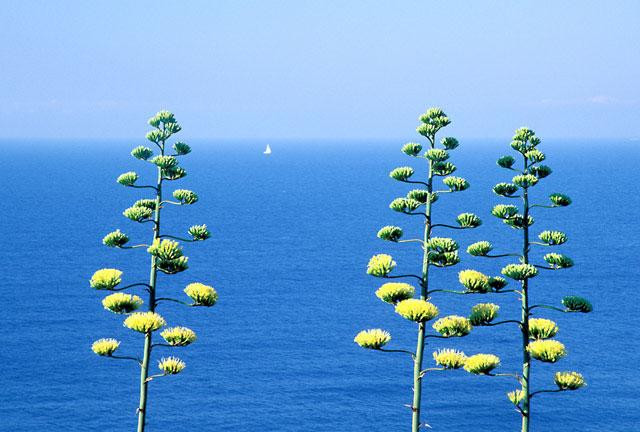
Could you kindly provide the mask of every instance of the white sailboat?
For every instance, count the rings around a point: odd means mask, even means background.
[[[270,147],[271,146],[267,144],[265,151],[264,150],[263,154],[268,155],[269,155],[273,152],[272,151]]]

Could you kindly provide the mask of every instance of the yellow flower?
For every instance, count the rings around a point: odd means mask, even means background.
[[[559,389],[564,390],[576,390],[586,385],[586,383],[583,377],[580,373],[574,372],[556,372],[554,378],[554,380]]]
[[[98,270],[94,273],[90,280],[90,286],[95,289],[100,290],[111,290],[121,283],[122,271],[115,269],[105,269],[107,268]]]
[[[388,343],[391,339],[391,335],[387,331],[380,329],[370,329],[368,330],[364,330],[358,333],[354,339],[354,342],[360,346],[367,349],[379,349]]]
[[[92,344],[92,351],[96,354],[100,356],[111,356],[116,350],[119,347],[120,343],[118,340],[111,338],[103,338],[96,341]]]
[[[199,283],[190,283],[184,290],[185,294],[191,298],[194,301],[193,306],[205,306],[209,307],[215,305],[218,299],[218,295],[216,291],[213,287]]]
[[[400,301],[412,298],[415,292],[415,288],[411,285],[406,283],[385,283],[376,291],[375,295],[383,301],[388,303],[395,304]]]
[[[167,375],[172,375],[180,373],[186,366],[186,365],[183,361],[176,357],[169,357],[167,358],[162,358],[159,362],[158,367]]]
[[[137,312],[130,315],[124,322],[124,326],[135,331],[146,333],[158,330],[160,328],[166,324],[165,320],[158,314],[154,312],[149,311],[147,312]]]
[[[406,319],[417,322],[426,322],[436,317],[439,312],[436,306],[424,300],[418,299],[409,299],[399,302],[396,306],[395,311],[400,315]]]
[[[507,397],[514,405],[518,405],[523,399],[525,395],[523,390],[519,389],[515,390],[507,393]]]
[[[467,359],[466,355],[463,352],[452,349],[442,349],[433,353],[433,357],[436,363],[441,366],[447,369],[458,369],[464,366]]]
[[[529,320],[529,339],[548,339],[554,337],[557,333],[559,329],[555,322],[547,319],[539,318],[533,318]]]
[[[565,346],[561,342],[554,340],[544,340],[540,339],[529,343],[527,349],[532,357],[543,362],[554,363],[566,356]]]
[[[194,331],[188,328],[184,327],[173,327],[165,329],[161,332],[161,336],[164,338],[167,343],[173,346],[186,346],[192,344],[196,339],[196,335]]]
[[[377,277],[385,277],[396,267],[396,263],[390,255],[384,254],[373,255],[368,264],[367,270],[367,274]]]
[[[102,301],[104,308],[115,313],[122,314],[130,313],[139,308],[143,302],[139,296],[122,293],[114,293],[104,298]]]
[[[478,375],[487,374],[500,365],[500,360],[497,356],[490,354],[477,354],[472,356],[468,357],[465,363],[464,368],[467,372]]]
[[[499,310],[499,306],[495,304],[491,303],[481,303],[473,306],[469,318],[471,324],[476,326],[480,326],[488,324],[495,319],[497,315]]]
[[[489,277],[480,272],[473,270],[464,270],[459,273],[459,281],[469,292],[485,293],[491,290],[489,283]]]
[[[451,315],[439,319],[431,326],[444,337],[460,337],[468,335],[472,329],[472,327],[468,319],[461,316]]]

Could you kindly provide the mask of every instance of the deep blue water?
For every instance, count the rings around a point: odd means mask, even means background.
[[[185,324],[198,332],[198,343],[177,353],[189,364],[183,374],[150,383],[149,431],[399,431],[408,429],[411,376],[410,360],[400,355],[363,351],[351,341],[361,328],[384,327],[393,333],[392,348],[414,348],[415,329],[372,294],[381,282],[364,274],[370,255],[386,251],[396,257],[399,272],[417,271],[422,256],[414,246],[384,243],[374,236],[380,225],[399,224],[409,233],[419,233],[419,220],[393,213],[387,206],[392,198],[406,194],[407,186],[388,179],[390,168],[414,162],[399,152],[401,142],[271,143],[275,153],[267,159],[261,153],[265,143],[220,143],[191,142],[195,152],[182,162],[190,175],[175,185],[196,190],[202,199],[196,206],[166,209],[162,225],[178,234],[194,223],[207,223],[214,234],[208,242],[185,246],[191,269],[177,276],[161,277],[160,292],[180,296],[185,283],[198,280],[216,286],[221,302],[212,309],[191,309],[169,304],[159,309],[171,324]],[[122,340],[121,353],[139,354],[142,338],[121,326],[121,318],[101,309],[101,296],[86,283],[95,269],[118,266],[128,283],[147,279],[149,258],[144,250],[120,251],[103,247],[100,240],[105,233],[119,227],[141,242],[149,239],[149,224],[137,225],[121,216],[121,211],[145,193],[117,186],[115,176],[131,169],[145,173],[145,165],[127,155],[136,142],[2,142],[4,183],[0,229],[2,270],[0,297],[2,338],[0,388],[0,431],[121,431],[134,429],[138,390],[138,368],[133,364],[96,357],[89,348],[94,339],[113,336]],[[640,324],[638,301],[640,243],[637,142],[545,142],[542,146],[555,173],[534,190],[542,201],[549,192],[564,191],[575,200],[569,209],[537,210],[534,230],[563,229],[571,240],[562,250],[578,263],[574,269],[541,275],[532,282],[534,300],[551,303],[572,292],[592,298],[596,311],[590,315],[544,313],[561,325],[559,336],[571,354],[556,365],[534,364],[533,387],[550,386],[553,370],[581,370],[590,384],[583,391],[535,397],[533,431],[638,431],[638,328]],[[456,371],[427,376],[424,393],[424,418],[436,431],[518,431],[520,419],[504,395],[515,387],[506,379],[473,376]],[[436,219],[444,223],[461,211],[476,211],[486,223],[475,231],[453,233],[463,247],[480,239],[492,239],[498,248],[518,244],[518,234],[490,216],[489,209],[498,201],[489,186],[512,177],[493,163],[509,147],[505,144],[494,142],[465,142],[452,159],[473,186],[468,192],[442,197],[436,208]],[[504,372],[517,370],[519,334],[513,327],[478,328],[466,338],[433,343],[426,350],[455,345],[468,353],[493,352],[502,357]],[[505,296],[457,296],[441,294],[433,299],[443,314],[465,313],[474,302],[493,301],[502,305],[502,318],[517,317],[516,298]],[[457,270],[473,267],[496,275],[502,263],[462,255],[464,261],[454,269],[436,271],[435,285],[456,289]]]

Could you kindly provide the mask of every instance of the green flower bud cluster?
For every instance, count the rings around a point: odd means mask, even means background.
[[[103,244],[109,247],[116,247],[118,248],[123,246],[129,241],[129,237],[118,229],[118,230],[111,232],[105,236],[102,240]]]
[[[178,242],[166,239],[162,240],[156,239],[152,245],[147,250],[147,252],[156,257],[156,265],[159,270],[167,274],[173,274],[184,271],[188,268],[188,258],[184,256],[181,248]]]
[[[552,268],[557,269],[568,268],[574,265],[573,261],[568,257],[564,255],[556,253],[548,253],[543,258]]]
[[[585,386],[586,384],[584,378],[581,373],[575,372],[556,372],[554,376],[554,380],[556,384],[560,390],[576,390]]]
[[[196,335],[194,331],[186,327],[179,327],[175,327],[167,328],[161,332],[161,335],[169,345],[173,346],[182,347],[189,345],[196,340]]]
[[[451,315],[439,319],[434,323],[432,327],[445,338],[454,337],[462,337],[468,335],[472,329],[472,326],[469,319],[461,316]]]
[[[372,349],[376,350],[380,349],[388,343],[391,339],[391,334],[385,330],[379,329],[371,329],[367,330],[360,331],[355,337],[353,341],[363,348],[368,349]]]
[[[148,311],[146,312],[135,312],[127,317],[124,322],[124,326],[132,330],[142,333],[149,333],[158,330],[166,324],[165,320],[158,314],[154,312]]]
[[[463,352],[452,349],[442,349],[433,353],[433,357],[436,363],[446,369],[458,369],[462,368],[465,364],[467,357]]]
[[[447,176],[453,173],[457,169],[455,165],[449,162],[435,162],[432,166],[433,175],[438,176]]]
[[[412,285],[405,283],[385,283],[375,292],[376,296],[386,303],[395,304],[401,301],[409,299],[413,297],[415,293],[415,289]]]
[[[180,167],[175,167],[171,168],[163,169],[162,172],[163,179],[171,181],[177,180],[182,178],[186,176],[187,175],[186,170]]]
[[[515,161],[515,159],[511,156],[506,155],[508,156],[504,156],[500,157],[497,161],[497,164],[501,167],[509,169],[510,168],[514,165]]]
[[[545,154],[540,151],[536,149],[533,149],[526,152],[524,156],[531,162],[533,163],[537,163],[541,162],[545,160]]]
[[[146,135],[146,139],[156,144],[158,144],[168,138],[163,131],[159,130],[151,130],[153,131],[149,131]]]
[[[486,241],[479,241],[468,246],[467,251],[470,255],[475,256],[486,256],[493,248],[490,242]]]
[[[430,263],[437,267],[448,267],[453,266],[459,263],[460,259],[457,251],[455,252],[447,252],[441,253],[433,252],[429,254],[428,259]]]
[[[202,306],[209,307],[213,306],[217,303],[218,299],[218,294],[214,288],[210,286],[200,283],[189,283],[184,290],[186,295],[193,300],[192,306]]]
[[[426,246],[428,251],[433,251],[438,253],[453,252],[458,251],[459,247],[458,243],[454,239],[450,238],[440,237],[432,237],[427,241]]]
[[[422,150],[422,145],[417,143],[416,143],[411,142],[406,144],[402,147],[401,151],[407,155],[415,157],[419,155]]]
[[[413,168],[404,166],[406,167],[399,167],[392,170],[389,174],[390,177],[396,180],[401,181],[407,181],[414,173],[414,172]]]
[[[430,202],[433,203],[437,201],[438,195],[435,193],[428,194],[430,193],[426,190],[422,189],[415,189],[407,192],[407,199],[418,201],[418,202],[423,204],[427,203],[427,200],[430,199]]]
[[[566,356],[566,350],[564,345],[560,342],[555,340],[550,340],[538,339],[528,344],[527,349],[531,356],[532,357],[540,361],[550,363],[554,363]]]
[[[167,358],[163,358],[160,360],[158,365],[159,369],[163,371],[165,375],[174,375],[180,373],[187,366],[183,361],[176,357],[169,357]]]
[[[517,214],[507,219],[506,218],[503,222],[508,225],[515,229],[524,229],[525,223],[523,214]],[[536,220],[529,214],[527,220],[528,222],[527,226],[533,225]]]
[[[528,188],[535,185],[538,181],[538,178],[533,175],[529,174],[525,174],[523,175],[519,175],[515,176],[512,178],[512,182],[518,186],[524,188]]]
[[[520,389],[515,390],[507,393],[507,398],[515,405],[519,405],[520,402],[524,399],[525,395],[524,391]]]
[[[456,219],[461,228],[475,228],[481,225],[483,223],[478,216],[472,213],[463,213],[458,215]]]
[[[567,238],[566,234],[560,231],[551,231],[547,230],[540,233],[538,237],[543,243],[550,245],[560,245],[566,243],[568,239]]]
[[[157,113],[148,120],[148,124],[154,127],[158,128],[162,124],[167,125],[165,124],[176,123],[174,115],[170,111],[162,110]]]
[[[155,157],[149,161],[164,170],[169,170],[178,166],[178,160],[173,156],[160,155]]]
[[[446,150],[452,150],[458,147],[460,145],[459,144],[458,140],[452,137],[446,137],[442,138],[441,143]]]
[[[535,132],[530,129],[526,128],[519,128],[516,132],[511,143],[511,147],[515,150],[519,152],[524,155],[529,151],[534,149],[540,142],[539,138],[535,137]]]
[[[177,156],[178,155],[184,155],[188,154],[192,151],[191,150],[190,146],[183,142],[176,142],[172,146]]]
[[[528,168],[529,173],[535,176],[539,179],[541,179],[549,176],[552,172],[551,168],[545,165],[538,165],[536,166],[532,166]]]
[[[493,215],[501,219],[507,219],[512,217],[516,215],[518,211],[517,207],[513,205],[508,205],[501,204],[494,206],[491,212]]]
[[[497,292],[498,291],[503,288],[507,285],[507,281],[504,278],[497,276],[493,277],[489,277],[489,284],[492,289]]]
[[[178,200],[181,204],[188,205],[195,204],[198,200],[198,195],[190,190],[182,189],[178,189],[173,192],[173,197]]]
[[[111,338],[103,338],[93,342],[91,349],[94,353],[100,356],[111,356],[118,348],[120,344],[118,340]]]
[[[201,225],[195,225],[191,226],[188,230],[188,234],[191,236],[194,241],[202,241],[206,240],[211,237],[211,233],[207,228],[206,224]]]
[[[489,277],[482,273],[478,271],[472,270],[467,269],[459,272],[458,277],[460,283],[466,288],[468,292],[477,293],[485,293],[490,292],[491,288],[489,284]]]
[[[471,325],[476,326],[481,326],[486,325],[490,323],[497,317],[499,309],[500,309],[498,305],[491,303],[481,303],[473,306],[470,314],[468,319]]]
[[[121,283],[122,271],[115,269],[105,268],[97,271],[93,274],[89,282],[91,287],[97,290],[112,290]]]
[[[143,222],[151,218],[153,211],[149,208],[138,206],[134,206],[128,208],[124,210],[123,215],[129,219],[136,222]]]
[[[567,310],[571,312],[576,312],[587,313],[592,312],[593,308],[592,304],[586,299],[582,297],[576,296],[565,296],[561,301]]]
[[[438,308],[433,304],[421,299],[407,299],[396,304],[395,311],[397,313],[405,319],[416,322],[426,322],[436,317],[439,313]]]
[[[493,192],[497,195],[506,197],[510,197],[514,195],[518,190],[518,186],[512,183],[503,183],[505,182],[496,184],[493,188]]]
[[[448,176],[443,179],[443,183],[450,188],[450,191],[455,192],[459,191],[463,191],[469,188],[470,184],[463,178],[454,176]]]
[[[550,195],[550,199],[553,205],[559,207],[565,207],[571,204],[571,199],[567,196],[563,194],[557,193],[555,193]]]
[[[156,209],[156,200],[154,199],[141,199],[136,201],[133,205],[133,207],[143,207],[153,211],[157,210]]]
[[[500,365],[500,358],[492,354],[477,354],[467,358],[465,362],[464,368],[467,372],[478,375],[484,375],[489,373]]]
[[[128,314],[138,309],[143,303],[142,299],[138,296],[124,293],[115,293],[106,297],[102,300],[103,308],[117,314]]]
[[[153,151],[149,148],[144,146],[138,146],[132,150],[131,155],[136,158],[142,160],[147,160],[153,155]]]
[[[390,255],[384,254],[379,254],[373,256],[370,260],[367,267],[367,274],[371,275],[375,277],[385,277],[396,267],[396,263]]]
[[[535,277],[538,273],[538,271],[533,265],[529,264],[509,264],[502,269],[501,272],[503,275],[512,279],[521,281],[526,279]]]
[[[531,318],[529,321],[529,339],[548,339],[553,337],[558,333],[559,329],[556,323],[551,320],[540,318]]]
[[[411,199],[400,197],[402,198],[397,198],[392,201],[389,206],[393,210],[399,212],[408,214],[420,207],[422,204],[418,201]]]
[[[138,179],[138,174],[132,171],[121,174],[117,179],[117,182],[122,185],[127,186],[133,186]]]
[[[385,226],[379,230],[377,234],[377,237],[383,240],[387,241],[396,242],[402,237],[403,233],[402,228],[395,226]]]
[[[426,159],[430,160],[434,162],[442,162],[446,161],[449,157],[449,155],[447,151],[442,149],[433,148],[428,150],[427,150],[424,155]]]
[[[430,108],[423,114],[419,118],[422,123],[417,129],[418,133],[428,138],[432,138],[440,129],[450,124],[450,120],[442,110],[438,108]]]

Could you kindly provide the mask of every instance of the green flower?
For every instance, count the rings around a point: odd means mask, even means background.
[[[524,399],[525,395],[524,391],[520,389],[515,390],[507,393],[507,398],[515,405],[517,405]]]
[[[173,114],[168,111],[164,110],[160,111],[148,120],[149,125],[155,127],[159,127],[161,123],[165,124],[170,123],[175,123],[175,118]]]
[[[118,340],[111,338],[103,338],[93,342],[91,349],[94,353],[100,356],[105,356],[109,357],[117,350],[120,344]]]
[[[171,168],[163,169],[162,172],[163,179],[171,181],[180,179],[186,176],[187,174],[186,172],[183,168],[179,167],[175,167]]]
[[[459,272],[459,281],[469,292],[478,293],[488,293],[491,289],[489,285],[489,277],[482,273],[474,270],[464,270]]]
[[[389,176],[394,179],[400,181],[407,181],[414,173],[414,172],[413,168],[404,166],[406,167],[400,167],[396,168],[390,172]]]
[[[424,155],[426,159],[430,160],[434,162],[443,162],[449,158],[449,155],[447,151],[442,149],[433,148],[428,150],[427,150]]]
[[[403,213],[410,213],[420,207],[421,203],[418,201],[412,199],[402,198],[396,198],[391,202],[389,206],[392,210]]]
[[[179,161],[175,157],[171,156],[159,155],[150,160],[151,162],[162,169],[165,170],[177,167]]]
[[[455,265],[459,263],[460,259],[457,251],[455,252],[446,252],[442,253],[434,252],[429,254],[428,258],[429,262],[435,266],[440,267],[447,267]]]
[[[183,256],[174,260],[157,260],[157,269],[166,274],[175,274],[184,271],[188,269],[188,257]]]
[[[441,128],[447,126],[451,122],[444,112],[439,108],[429,108],[427,112],[421,115],[419,119],[423,123],[417,128],[417,132],[424,136],[429,138],[434,136]]]
[[[468,246],[467,251],[470,255],[475,256],[485,256],[493,249],[491,243],[487,241],[479,241]]]
[[[188,258],[183,256],[182,249],[178,242],[166,239],[156,239],[152,245],[146,250],[152,255],[157,256],[156,265],[159,270],[167,274],[173,274],[184,271],[188,268]]]
[[[136,158],[142,160],[147,160],[153,155],[153,151],[149,148],[144,146],[138,146],[132,150],[131,155]]]
[[[109,247],[121,247],[125,245],[129,240],[128,236],[121,232],[118,228],[118,230],[111,232],[105,236],[102,240],[103,244]]]
[[[481,225],[483,223],[478,216],[472,213],[463,213],[458,215],[456,219],[459,225],[463,228],[475,228]]]
[[[390,255],[384,254],[379,254],[373,256],[370,260],[367,267],[367,274],[377,277],[385,277],[396,267],[396,263]]]
[[[444,337],[448,338],[451,337],[462,337],[468,335],[472,329],[472,325],[468,319],[464,317],[455,315],[451,315],[439,319],[433,324],[433,328]]]
[[[194,225],[189,228],[188,233],[192,237],[194,241],[203,241],[211,237],[211,233],[207,228],[206,224],[201,225]]]
[[[378,350],[387,344],[391,339],[391,334],[385,330],[379,329],[370,329],[368,330],[364,330],[360,332],[355,336],[354,341],[356,343],[363,348],[367,349],[371,349]]]
[[[154,312],[149,311],[145,312],[135,312],[127,317],[124,322],[124,326],[132,330],[142,333],[147,333],[155,331],[162,327],[166,324],[165,320],[161,316]]]
[[[556,384],[560,390],[576,390],[586,385],[586,383],[583,376],[579,373],[571,371],[572,372],[556,372],[554,376],[554,380]]]
[[[524,218],[525,217],[521,214],[517,214],[506,220],[503,220],[504,223],[510,226],[515,229],[523,229],[525,225]],[[530,215],[528,215],[528,226],[529,226],[533,225],[535,221],[533,217]]]
[[[453,176],[448,176],[443,179],[443,183],[450,188],[450,190],[454,192],[457,191],[463,191],[469,188],[469,184],[464,178]]]
[[[555,269],[568,268],[574,265],[573,261],[568,257],[564,255],[556,253],[547,253],[543,258],[551,267]]]
[[[415,189],[407,192],[407,199],[418,201],[420,203],[425,204],[430,196],[431,203],[437,202],[438,196],[435,192],[430,194],[427,190],[419,189]]]
[[[518,129],[515,134],[511,143],[511,147],[524,155],[530,150],[534,149],[541,141],[535,136],[535,132],[528,128],[524,127]]]
[[[497,183],[493,188],[493,192],[498,195],[501,196],[509,197],[514,195],[518,190],[518,186],[514,184],[510,183]]]
[[[495,216],[501,219],[507,219],[512,217],[517,214],[518,208],[513,205],[508,205],[500,204],[495,206],[494,206],[491,213]]]
[[[460,145],[459,144],[458,140],[452,137],[446,137],[442,138],[441,143],[446,150],[452,150],[458,147]]]
[[[509,169],[510,168],[514,165],[515,161],[515,159],[511,156],[506,155],[508,156],[504,156],[500,157],[497,161],[497,164],[501,167]]]
[[[182,189],[178,189],[173,192],[173,197],[178,200],[181,204],[190,205],[196,203],[198,200],[198,195],[190,190]]]
[[[411,142],[406,144],[402,147],[401,151],[407,155],[411,156],[415,156],[414,157],[419,155],[422,149],[422,145],[415,143]]]
[[[185,294],[193,300],[193,306],[204,306],[209,307],[213,306],[217,303],[218,299],[218,294],[214,288],[210,286],[200,283],[189,283],[184,290]]]
[[[493,277],[489,277],[489,283],[490,287],[494,289],[496,292],[503,288],[507,285],[507,281],[504,278],[497,276]]]
[[[142,207],[147,208],[153,211],[155,211],[156,207],[156,200],[154,199],[139,199],[141,200],[137,200],[134,204],[133,207]]]
[[[415,289],[412,285],[405,283],[385,283],[375,292],[376,296],[386,303],[395,304],[401,301],[409,299],[413,297],[415,293]]]
[[[167,137],[163,131],[159,130],[151,130],[153,131],[149,131],[146,135],[147,140],[148,140],[157,144],[165,140],[166,140]]]
[[[133,186],[134,184],[138,179],[138,174],[132,171],[121,174],[117,179],[117,182],[122,185],[127,186]]]
[[[567,196],[559,193],[555,193],[550,195],[550,199],[554,206],[559,207],[565,207],[571,204],[571,199]]]
[[[118,314],[128,314],[138,309],[143,303],[142,299],[138,296],[124,293],[115,293],[105,297],[102,301],[103,307],[105,309]]]
[[[537,163],[541,162],[545,160],[545,154],[540,151],[536,149],[532,149],[525,153],[525,156],[529,161],[533,163]]]
[[[95,289],[100,290],[113,290],[117,285],[121,283],[121,278],[122,274],[121,270],[105,268],[99,270],[94,273],[90,280],[90,286]]]
[[[176,326],[178,327],[167,328],[162,331],[161,335],[169,345],[175,346],[182,347],[189,345],[196,340],[196,335],[194,331],[186,327]]]
[[[437,237],[432,237],[427,241],[426,246],[428,251],[432,251],[440,253],[458,251],[459,247],[457,242],[451,238]]]
[[[556,323],[550,320],[541,318],[531,318],[529,321],[529,339],[548,339],[553,337],[558,333],[559,329]]]
[[[548,230],[540,233],[538,237],[543,243],[550,245],[560,245],[566,243],[568,239],[567,238],[566,234],[560,231],[548,231]]]
[[[493,370],[500,365],[500,358],[492,354],[476,354],[476,355],[469,356],[465,362],[464,368],[467,372],[478,375],[482,375],[490,373]]]
[[[178,155],[184,155],[188,154],[192,151],[191,150],[190,146],[183,142],[176,142],[172,146],[177,156]]]
[[[566,307],[567,311],[573,312],[590,313],[593,309],[592,304],[586,299],[582,297],[576,296],[567,296],[562,299],[562,304]]]
[[[458,369],[464,366],[467,359],[466,355],[463,352],[452,349],[442,349],[433,353],[433,357],[436,363],[446,369]]]
[[[396,242],[402,237],[403,233],[402,228],[395,226],[385,226],[379,230],[377,234],[377,237],[383,240],[394,242]]]
[[[167,358],[163,358],[159,361],[158,365],[159,369],[163,371],[165,375],[174,375],[180,373],[187,366],[183,361],[176,357],[169,357]]]
[[[538,270],[534,266],[530,264],[509,264],[502,269],[501,272],[503,275],[512,279],[521,281],[530,278],[534,277],[538,274]]]
[[[526,174],[522,175],[518,175],[514,177],[513,176],[512,182],[518,186],[523,188],[527,188],[532,186],[536,184],[538,182],[538,178],[533,175],[529,174]]]
[[[552,339],[546,340],[541,339],[528,343],[527,350],[533,358],[543,362],[554,363],[566,356],[566,351],[565,346],[560,342]]]
[[[402,316],[405,319],[416,322],[426,322],[436,317],[439,312],[436,306],[424,300],[418,299],[409,299],[398,302],[395,308],[395,312]]]
[[[545,165],[539,165],[535,166],[529,167],[529,173],[536,176],[539,179],[541,179],[549,176],[552,172],[551,168]]]
[[[153,211],[145,207],[137,207],[133,206],[124,210],[123,215],[129,219],[136,222],[142,222],[151,218]]]
[[[451,174],[457,170],[456,166],[449,162],[436,162],[432,164],[433,175],[438,176],[447,176]]]
[[[499,309],[500,309],[498,305],[491,303],[481,303],[473,306],[469,317],[469,321],[471,325],[476,326],[481,326],[486,325],[490,323],[497,317]]]

